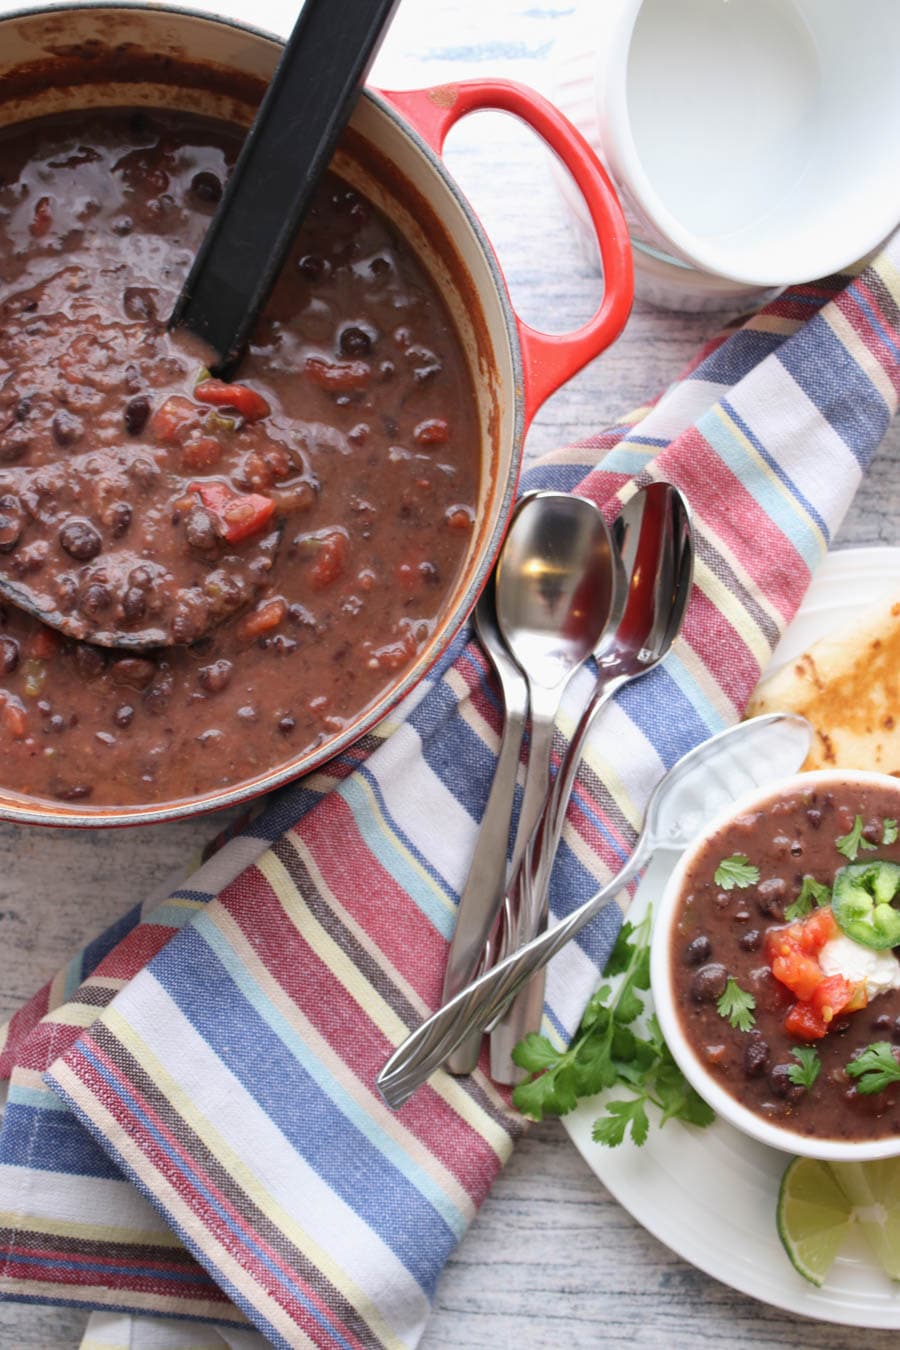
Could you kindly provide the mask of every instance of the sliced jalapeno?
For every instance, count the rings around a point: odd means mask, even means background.
[[[840,869],[836,874],[833,891],[832,905],[836,921],[846,936],[872,949],[878,950],[900,945],[900,910],[891,903],[900,894],[900,864],[884,860],[869,860],[850,864]]]

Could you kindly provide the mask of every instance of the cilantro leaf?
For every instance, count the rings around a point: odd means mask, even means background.
[[[883,821],[883,828],[882,845],[889,845],[897,841],[898,837],[898,820],[886,817]]]
[[[629,1100],[614,1101],[607,1104],[606,1115],[595,1121],[592,1130],[592,1137],[594,1141],[613,1148],[622,1143],[630,1127],[632,1140],[639,1147],[646,1141],[649,1129],[649,1120],[646,1112],[644,1096],[640,1096]]]
[[[752,994],[742,989],[733,978],[729,976],[724,990],[716,1002],[717,1011],[736,1029],[743,1031],[749,1031],[755,1023],[753,1012],[755,1008],[755,999]]]
[[[837,849],[851,862],[855,861],[861,848],[865,851],[874,851],[877,846],[862,837],[863,824],[862,815],[856,814],[851,830],[846,834],[838,837],[835,841]]]
[[[673,1118],[701,1126],[711,1124],[715,1117],[713,1111],[684,1077],[674,1060],[668,1048],[664,1043],[661,1062],[656,1077],[657,1094],[664,1101],[663,1122]]]
[[[611,977],[625,973],[636,952],[636,944],[634,940],[635,929],[632,923],[627,920],[622,924],[604,970],[604,976]]]
[[[900,1065],[894,1055],[891,1044],[885,1041],[871,1043],[865,1050],[846,1065],[846,1072],[856,1079],[858,1092],[867,1095],[879,1092],[894,1082],[900,1081]]]
[[[528,1071],[529,1077],[515,1088],[512,1100],[521,1112],[539,1121],[547,1114],[563,1115],[574,1107],[578,1099],[618,1086],[630,1093],[629,1097],[611,1102],[594,1126],[594,1138],[612,1148],[630,1137],[637,1146],[645,1141],[650,1123],[648,1105],[660,1112],[660,1125],[673,1118],[702,1127],[714,1119],[712,1111],[689,1086],[667,1048],[655,1016],[647,1014],[639,991],[649,989],[650,912],[636,925],[624,923],[604,973],[607,981],[592,996],[569,1048],[559,1052],[548,1038],[534,1033],[519,1043],[512,1055],[515,1062]]]
[[[814,904],[820,907],[830,903],[831,897],[831,891],[828,886],[818,882],[810,875],[805,875],[798,896],[784,911],[784,919],[791,921],[805,917],[811,912]]]
[[[750,863],[749,858],[742,854],[735,854],[721,860],[714,873],[714,882],[725,890],[731,890],[736,887],[743,890],[759,881],[760,874],[758,868]]]
[[[517,1066],[530,1072],[534,1072],[551,1067],[559,1061],[560,1053],[545,1036],[534,1033],[530,1033],[516,1045],[511,1057]]]
[[[787,1075],[792,1084],[805,1088],[811,1088],[819,1075],[821,1068],[821,1063],[817,1050],[811,1046],[799,1046],[790,1051],[798,1063],[788,1066]]]

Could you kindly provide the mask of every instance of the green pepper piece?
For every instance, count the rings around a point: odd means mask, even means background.
[[[837,871],[833,891],[832,906],[837,924],[848,937],[871,949],[880,950],[900,945],[900,911],[891,903],[900,894],[900,864],[885,860],[874,859],[848,865]]]

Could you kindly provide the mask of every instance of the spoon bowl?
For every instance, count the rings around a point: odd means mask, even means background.
[[[668,482],[653,482],[640,489],[627,501],[611,527],[622,576],[620,609],[599,649],[597,681],[557,774],[542,815],[510,884],[506,914],[510,920],[504,948],[507,952],[533,939],[546,924],[550,875],[563,830],[567,807],[591,729],[613,694],[625,684],[649,672],[665,658],[681,628],[691,590],[694,551],[689,509],[682,493]],[[525,1035],[539,1027],[543,1006],[544,980],[537,977],[496,1026],[491,1028],[491,1075],[499,1082],[515,1083],[523,1076],[510,1059],[512,1050]]]

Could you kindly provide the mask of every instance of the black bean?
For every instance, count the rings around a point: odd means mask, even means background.
[[[130,585],[143,589],[148,589],[151,585],[153,580],[151,571],[145,566],[140,565],[131,570],[128,580]]]
[[[134,716],[134,708],[128,704],[122,704],[116,711],[114,715],[114,720],[117,726],[125,728],[130,725]]]
[[[775,1064],[768,1074],[768,1080],[771,1090],[775,1096],[782,1099],[797,1096],[802,1089],[798,1089],[792,1082],[790,1077],[791,1065],[785,1063]]]
[[[872,1019],[871,1024],[872,1030],[878,1032],[887,1032],[893,1030],[894,1020],[888,1013],[882,1013]]]
[[[143,287],[127,287],[123,294],[123,308],[127,317],[134,320],[153,321],[157,315],[157,310],[155,293],[151,288]]]
[[[90,680],[96,678],[103,673],[106,667],[107,659],[105,652],[97,647],[80,642],[74,649],[74,658],[77,669],[82,678]]]
[[[0,553],[9,553],[16,547],[24,529],[24,520],[21,506],[16,497],[6,496],[0,499]]]
[[[154,678],[157,672],[157,665],[149,659],[137,657],[125,657],[117,660],[113,663],[110,673],[114,684],[121,686],[125,686],[140,690],[147,688]]]
[[[133,515],[132,507],[126,501],[116,501],[108,508],[107,517],[112,536],[117,539],[123,536],[130,526]]]
[[[14,414],[15,420],[20,422],[25,421],[32,411],[33,400],[31,395],[26,395],[20,398],[15,408]]]
[[[762,937],[761,931],[757,929],[751,929],[742,934],[739,940],[739,946],[746,951],[754,951],[758,949],[761,943]]]
[[[786,883],[782,878],[774,877],[760,882],[757,888],[757,904],[762,913],[779,921],[783,919],[783,907],[782,902],[786,895]]]
[[[30,448],[32,436],[22,425],[16,424],[0,434],[0,463],[13,463],[21,459]]]
[[[285,715],[280,718],[278,722],[278,729],[281,734],[288,735],[295,729],[296,725],[295,719],[289,715]]]
[[[220,692],[226,688],[230,682],[233,671],[233,666],[231,662],[224,659],[220,659],[198,669],[197,676],[200,686],[208,692],[215,693]]]
[[[48,719],[47,726],[48,730],[56,734],[63,732],[67,726],[67,721],[65,717],[59,714],[55,714]]]
[[[62,548],[76,561],[87,561],[97,556],[102,551],[103,543],[100,533],[92,523],[82,518],[70,517],[60,530],[59,539]]]
[[[236,715],[241,721],[250,722],[255,722],[259,716],[256,708],[253,704],[244,705],[237,709]]]
[[[188,544],[197,550],[207,552],[217,547],[219,539],[212,517],[206,511],[199,507],[195,507],[190,512],[185,521],[185,531]]]
[[[214,204],[221,199],[223,188],[221,180],[213,173],[209,171],[200,171],[193,176],[190,186],[191,192],[202,201]]]
[[[148,458],[138,457],[131,462],[128,470],[139,486],[149,487],[159,478],[161,471],[158,465]]]
[[[177,644],[189,644],[201,635],[205,629],[208,618],[208,610],[205,601],[199,600],[189,603],[181,603],[177,606],[172,618],[172,636]]]
[[[148,711],[155,715],[161,715],[166,710],[174,688],[174,678],[170,668],[161,669],[154,682],[145,692],[143,696]]]
[[[373,349],[374,341],[374,330],[357,325],[347,325],[340,331],[339,340],[339,349],[342,355],[353,357],[369,355]]]
[[[138,394],[126,403],[123,414],[124,425],[127,433],[133,436],[139,435],[144,428],[149,418],[151,409],[149,399],[146,395]]]
[[[689,965],[698,965],[707,960],[711,954],[712,948],[709,938],[705,935],[699,935],[692,939],[687,945],[684,952],[684,960]]]
[[[716,1001],[724,991],[728,980],[728,973],[724,965],[717,963],[711,963],[700,968],[693,976],[690,988],[692,1000],[699,1003]]]
[[[7,674],[14,672],[19,664],[20,655],[19,644],[13,637],[3,636],[0,640],[0,673]]]
[[[813,829],[818,829],[822,822],[822,812],[815,808],[809,808],[806,812],[806,816],[807,820]]]
[[[85,428],[82,419],[66,409],[59,409],[52,418],[51,428],[54,439],[61,448],[68,448],[78,443],[83,437]]]
[[[763,1037],[757,1034],[749,1038],[744,1050],[743,1063],[745,1073],[749,1076],[757,1076],[763,1072],[767,1066],[769,1055],[769,1046]]]
[[[122,609],[124,617],[130,621],[140,620],[146,612],[146,594],[144,590],[135,586],[129,586],[122,597]]]
[[[82,591],[80,599],[80,608],[83,614],[90,618],[95,617],[111,606],[112,596],[108,586],[102,582],[92,582]]]
[[[300,258],[297,265],[299,270],[307,280],[315,283],[327,278],[331,271],[331,265],[326,259],[316,254],[307,254]]]

